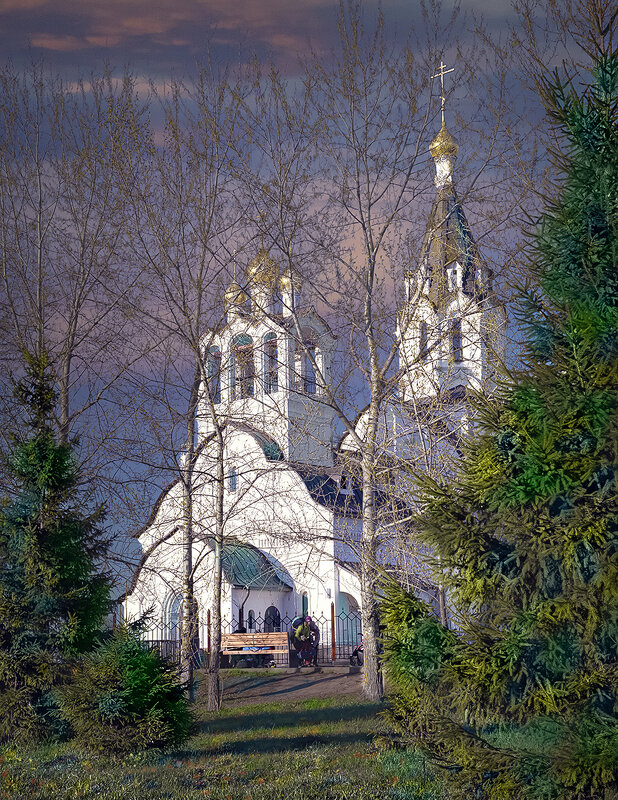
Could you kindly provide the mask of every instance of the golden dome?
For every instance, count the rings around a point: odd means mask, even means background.
[[[443,122],[441,129],[431,143],[429,148],[432,156],[434,159],[438,159],[444,156],[456,157],[458,150],[458,145],[456,141],[447,130]]]
[[[265,248],[261,247],[257,254],[248,265],[245,270],[245,275],[247,283],[260,284],[266,286],[273,287],[277,281],[278,275],[278,270],[275,263]]]
[[[243,306],[247,302],[248,298],[247,294],[242,289],[240,285],[235,281],[233,281],[226,290],[224,294],[224,302],[227,307],[234,305]]]

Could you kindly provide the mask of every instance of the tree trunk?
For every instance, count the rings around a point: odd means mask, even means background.
[[[196,603],[194,593],[193,552],[193,480],[195,453],[195,426],[201,374],[198,353],[190,397],[187,418],[186,448],[181,467],[183,490],[183,582],[181,641],[181,655],[180,659],[181,677],[187,688],[187,692],[190,700],[194,700],[194,666],[197,628],[196,619]]]
[[[217,445],[216,513],[215,518],[214,558],[212,588],[211,641],[209,657],[208,678],[208,710],[220,710],[222,698],[220,682],[221,620],[222,549],[223,541],[224,513],[223,505],[224,493],[224,445],[222,428],[220,423],[213,414],[216,433]]]
[[[373,589],[375,573],[367,564],[363,563],[361,577],[362,621],[364,656],[362,688],[364,697],[369,701],[376,702],[381,700],[383,693],[382,678],[379,663],[378,645],[379,623],[378,608]]]
[[[449,628],[448,609],[447,611],[446,594],[442,582],[439,583],[438,590],[439,610],[441,623],[445,628]]]
[[[375,553],[376,547],[376,509],[374,447],[375,449],[375,424],[370,421],[368,425],[367,446],[362,453],[363,523],[361,542],[361,579],[362,621],[364,656],[363,679],[363,694],[369,701],[376,702],[382,698],[383,691],[378,652],[379,622],[378,605],[375,592],[377,576]]]
[[[193,539],[191,481],[191,467],[183,464],[183,511],[184,515],[183,536],[183,568],[182,601],[181,648],[180,658],[181,674],[181,679],[186,686],[189,699],[193,699],[194,622],[195,602],[194,598],[193,565]],[[184,458],[189,462],[189,457],[187,453]]]
[[[69,437],[69,429],[70,407],[69,391],[71,376],[71,372],[72,356],[74,344],[74,331],[70,330],[67,340],[67,345],[66,352],[61,362],[60,376],[58,376],[59,398],[58,404],[59,408],[58,441],[62,444],[67,444]],[[74,328],[73,320],[70,328]]]

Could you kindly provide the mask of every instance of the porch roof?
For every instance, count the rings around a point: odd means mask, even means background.
[[[232,586],[239,588],[268,590],[280,592],[290,592],[293,587],[293,581],[285,569],[280,565],[271,560],[264,552],[253,546],[242,542],[227,542],[222,549],[222,566],[225,577]]]

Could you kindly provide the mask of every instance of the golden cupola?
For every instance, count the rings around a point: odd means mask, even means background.
[[[440,130],[431,143],[429,149],[435,164],[436,172],[434,180],[435,184],[438,189],[443,189],[451,186],[453,181],[454,165],[457,155],[459,147],[455,139],[448,131],[443,120]]]
[[[240,310],[245,307],[248,297],[240,285],[234,279],[224,293],[224,302],[226,311],[232,309]]]
[[[455,158],[457,155],[459,147],[457,142],[454,138],[448,131],[444,122],[443,122],[440,130],[430,145],[429,149],[432,157],[436,160],[446,157]]]
[[[250,261],[245,270],[245,276],[248,285],[254,285],[266,287],[274,290],[279,276],[277,267],[274,261],[270,256],[267,250],[262,246],[255,257]]]

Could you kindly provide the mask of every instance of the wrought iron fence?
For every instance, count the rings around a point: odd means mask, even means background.
[[[312,617],[320,632],[317,654],[318,663],[324,665],[340,662],[348,663],[351,655],[360,642],[362,633],[360,612],[354,612],[337,614],[333,613],[328,617],[324,616]],[[290,643],[290,652],[288,657],[285,653],[234,655],[223,659],[223,666],[266,666],[273,663],[279,666],[295,665],[295,651],[292,645],[292,623],[295,617],[286,616],[275,619],[259,616],[248,619],[245,629],[247,633],[256,632],[287,632]],[[181,622],[177,622],[161,627],[152,627],[142,633],[144,641],[150,646],[158,650],[162,657],[177,664],[180,659]],[[193,645],[195,666],[206,665],[211,645],[211,634],[210,613],[206,618],[199,620],[197,635]],[[237,620],[223,619],[222,624],[222,634],[230,634],[238,631],[239,625]]]

